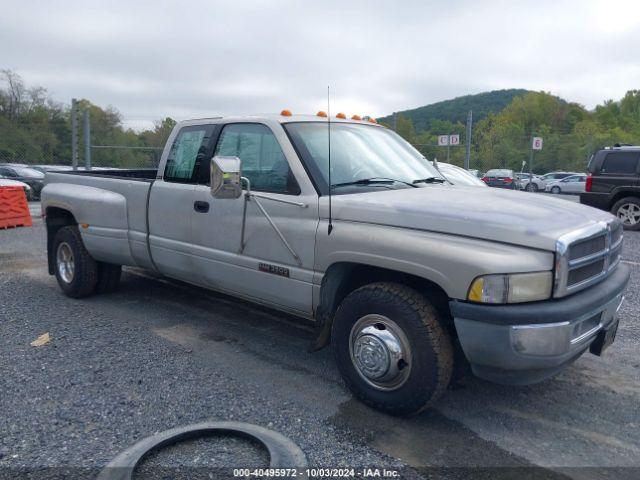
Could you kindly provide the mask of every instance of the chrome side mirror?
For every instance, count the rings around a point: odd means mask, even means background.
[[[242,195],[241,172],[241,161],[239,157],[217,156],[212,158],[210,172],[210,184],[211,194],[214,198],[223,199],[234,199],[238,198]]]

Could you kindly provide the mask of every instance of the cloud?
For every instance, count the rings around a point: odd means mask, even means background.
[[[178,119],[211,115],[274,112],[286,107],[296,112],[310,113],[326,107],[326,86],[331,84],[333,110],[379,116],[457,96],[493,89],[513,87],[546,90],[590,107],[608,98],[617,98],[640,85],[640,71],[638,65],[640,9],[634,1],[541,1],[519,2],[495,1],[421,1],[387,2],[372,0],[309,2],[285,0],[221,2],[202,0],[175,2],[159,1],[125,2],[15,2],[0,18],[0,50],[3,68],[15,69],[28,83],[46,86],[57,100],[67,102],[73,97],[86,98],[97,104],[116,106],[128,122],[143,122],[169,115]]]

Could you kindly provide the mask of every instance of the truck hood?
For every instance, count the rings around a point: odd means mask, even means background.
[[[610,214],[572,201],[543,195],[502,189],[445,185],[428,185],[421,188],[372,191],[352,194],[336,195],[332,196],[332,212],[334,220],[363,222],[467,236],[551,251],[555,250],[556,241],[561,235],[585,226],[613,218]],[[325,217],[328,213],[328,204],[323,202],[322,209]]]

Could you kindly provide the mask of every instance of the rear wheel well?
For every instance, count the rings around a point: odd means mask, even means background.
[[[624,198],[629,197],[640,198],[640,191],[639,191],[628,190],[626,191],[617,192],[611,199],[609,203],[609,210],[611,210],[616,203],[620,200]]]
[[[55,266],[52,252],[54,239],[57,232],[62,227],[70,225],[77,225],[77,221],[71,212],[62,208],[56,207],[48,207],[45,212],[46,225],[47,231],[47,243],[48,265],[49,274],[53,275],[55,272]]]
[[[347,295],[365,285],[377,282],[391,282],[408,286],[425,295],[436,309],[446,331],[456,338],[454,325],[449,306],[449,297],[439,285],[425,278],[402,272],[358,263],[340,262],[330,266],[325,273],[322,282],[319,306],[316,311],[316,318],[319,324],[319,333],[313,348],[319,349],[327,345],[330,340],[331,325],[337,308]]]

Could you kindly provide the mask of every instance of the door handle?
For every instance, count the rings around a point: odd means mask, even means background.
[[[195,201],[194,204],[194,210],[199,213],[206,213],[209,211],[210,205],[208,202],[202,201]]]

